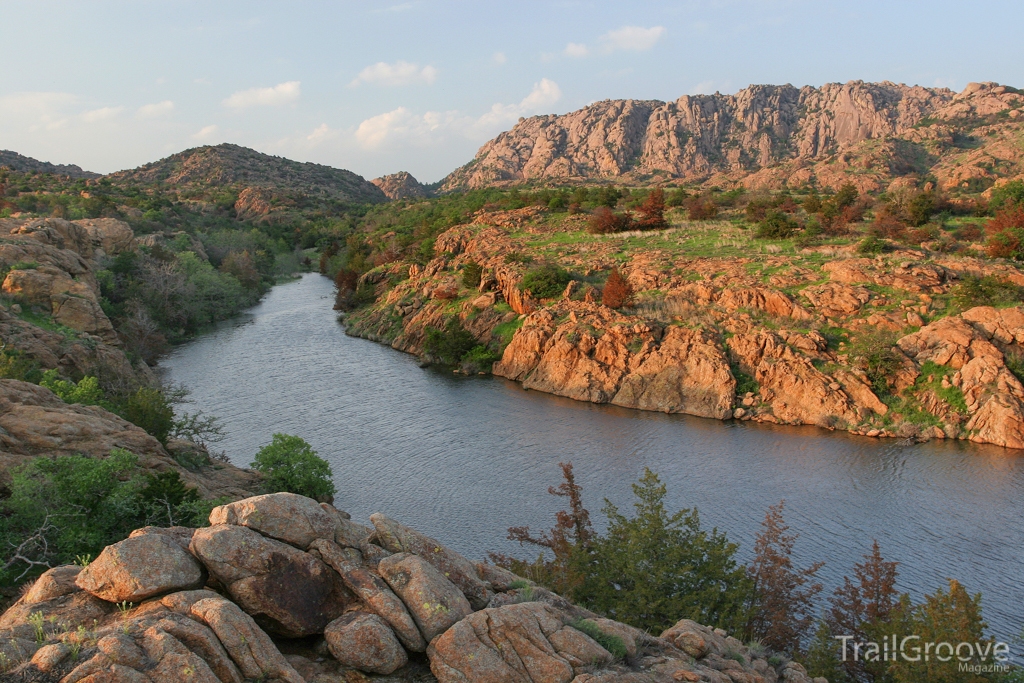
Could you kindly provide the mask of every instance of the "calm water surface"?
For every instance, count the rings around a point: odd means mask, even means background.
[[[415,358],[375,343],[346,336],[331,309],[333,284],[326,278],[309,274],[298,281],[277,287],[252,311],[179,348],[163,362],[167,378],[190,388],[195,408],[221,417],[228,437],[220,444],[235,464],[245,466],[276,431],[301,435],[332,465],[338,491],[335,503],[361,521],[377,510],[442,540],[473,559],[482,559],[488,550],[518,551],[505,537],[508,526],[528,524],[537,529],[549,528],[561,501],[545,492],[560,480],[559,461],[571,460],[593,517],[599,521],[603,497],[626,509],[632,501],[631,486],[648,466],[667,482],[672,508],[698,506],[705,524],[725,531],[747,558],[767,507],[785,498],[787,523],[801,534],[795,551],[802,563],[825,560],[822,576],[829,594],[877,538],[887,559],[900,561],[900,587],[918,597],[957,577],[971,591],[984,593],[984,613],[995,636],[1007,640],[1024,626],[1024,457],[999,448],[943,442],[901,448],[884,441],[808,428],[777,427],[650,413],[582,403],[525,390],[504,379],[454,376],[436,369],[419,369]]]

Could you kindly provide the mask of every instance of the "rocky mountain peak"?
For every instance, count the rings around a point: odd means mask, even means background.
[[[409,173],[405,171],[382,176],[370,181],[384,192],[388,198],[394,200],[398,199],[427,197],[432,194]]]

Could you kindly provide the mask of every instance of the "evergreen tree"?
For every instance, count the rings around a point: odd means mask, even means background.
[[[633,486],[635,515],[631,518],[622,515],[617,507],[607,500],[603,511],[608,518],[607,534],[594,536],[588,552],[577,557],[583,581],[575,594],[577,600],[591,609],[650,632],[657,633],[684,618],[732,631],[739,631],[745,622],[750,581],[734,559],[737,547],[715,529],[709,532],[701,528],[696,509],[684,509],[670,515],[663,504],[667,490],[654,473],[646,468],[643,477]]]
[[[750,637],[756,638],[772,649],[794,655],[799,651],[801,641],[814,622],[814,598],[822,589],[822,584],[815,581],[816,575],[824,563],[818,562],[805,569],[794,569],[791,555],[797,534],[790,534],[783,518],[784,500],[778,504],[769,508],[755,543],[755,558],[748,570],[748,575],[753,583],[751,614],[747,629]]]
[[[625,306],[631,305],[633,296],[633,291],[627,280],[622,277],[617,268],[613,268],[607,279],[604,287],[602,291],[602,303],[607,307],[616,309]]]

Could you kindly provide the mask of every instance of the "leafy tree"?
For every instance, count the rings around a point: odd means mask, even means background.
[[[929,192],[922,192],[913,197],[907,208],[908,219],[911,225],[917,227],[924,225],[929,222],[932,215],[935,211],[935,197]]]
[[[806,655],[802,661],[809,675],[814,678],[821,677],[826,679],[831,683],[844,683],[850,680],[842,666],[840,643],[835,638],[827,622],[823,620],[819,620],[813,637],[808,647]]]
[[[822,207],[822,202],[816,190],[812,189],[808,196],[802,201],[802,208],[809,214],[814,214],[819,212]]]
[[[999,211],[994,218],[988,221],[985,226],[985,230],[988,235],[986,250],[989,256],[1000,258],[1007,258],[1019,261],[1024,259],[1024,204],[1018,204]]]
[[[578,559],[583,580],[574,595],[584,606],[650,632],[659,632],[683,618],[734,631],[741,629],[746,620],[746,605],[751,583],[735,560],[736,546],[716,530],[706,531],[701,528],[696,509],[684,509],[670,515],[663,504],[667,489],[653,472],[646,469],[643,477],[633,487],[635,516],[627,518],[607,499],[603,512],[608,518],[607,534],[594,536],[587,553]]]
[[[517,541],[522,547],[527,545],[542,549],[538,558],[531,562],[496,553],[489,553],[490,559],[496,564],[531,579],[565,597],[572,598],[582,578],[576,568],[576,560],[580,553],[585,553],[594,534],[588,510],[582,504],[582,487],[576,483],[572,463],[559,463],[563,476],[563,482],[557,487],[548,487],[549,494],[568,499],[568,509],[556,512],[556,524],[552,529],[537,536],[532,535],[529,527],[509,527],[508,532],[509,540]]]
[[[992,188],[989,206],[994,209],[1000,209],[1007,207],[1024,204],[1024,181],[1020,180],[1014,180],[1007,183]]]
[[[452,315],[446,322],[444,328],[427,327],[425,331],[425,338],[423,348],[426,355],[437,359],[447,365],[456,365],[478,345],[474,335],[465,329],[457,315]]]
[[[300,437],[281,433],[274,433],[271,443],[261,448],[256,454],[251,467],[264,475],[263,487],[266,492],[290,492],[316,499],[322,502],[329,502],[336,491],[330,466],[326,461],[319,457],[309,444]]]
[[[633,296],[633,291],[631,286],[626,279],[622,277],[617,268],[613,268],[606,281],[602,293],[602,303],[607,307],[616,309],[631,305]]]
[[[106,402],[104,393],[100,387],[97,378],[92,376],[83,377],[78,383],[60,379],[57,369],[52,369],[45,371],[39,384],[50,390],[65,402],[70,404],[99,405]]]
[[[688,214],[688,219],[692,221],[699,220],[709,220],[715,218],[718,213],[718,207],[713,198],[702,195],[688,198],[685,202]]]
[[[777,505],[769,507],[754,545],[755,557],[747,571],[753,587],[750,617],[747,627],[748,635],[759,640],[772,649],[793,655],[799,652],[801,641],[814,622],[814,598],[822,589],[822,584],[815,581],[817,573],[825,563],[819,561],[804,569],[795,569],[792,560],[792,551],[797,535],[787,533],[789,529],[783,520],[784,500]]]
[[[851,183],[848,183],[843,185],[833,198],[832,201],[838,208],[842,209],[853,205],[859,197],[859,193],[855,185]]]
[[[548,263],[530,269],[525,273],[520,285],[520,289],[528,291],[535,297],[539,299],[552,298],[560,295],[570,280],[569,273],[556,265]]]

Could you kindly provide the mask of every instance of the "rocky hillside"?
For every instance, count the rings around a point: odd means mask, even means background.
[[[0,167],[23,173],[33,173],[37,172],[46,173],[74,178],[99,178],[100,174],[85,171],[76,165],[61,165],[44,162],[7,150],[0,150]]]
[[[443,191],[533,181],[555,182],[609,180],[626,183],[704,182],[721,187],[739,183],[750,189],[796,187],[812,183],[833,189],[852,182],[861,192],[885,189],[896,177],[934,177],[943,189],[983,190],[999,179],[1024,174],[1024,149],[1020,141],[1024,97],[1017,89],[992,83],[972,83],[959,94],[946,89],[857,81],[813,87],[754,85],[731,95],[686,95],[673,102],[607,99],[566,115],[531,116],[483,146],[473,160],[447,177],[442,186]]]
[[[422,185],[408,172],[404,171],[376,178],[370,181],[382,190],[387,197],[391,200],[413,198],[422,198],[430,196],[430,192]]]
[[[298,194],[314,198],[318,197],[335,201],[367,203],[386,201],[384,193],[373,184],[349,171],[312,163],[303,163],[264,154],[231,143],[190,149],[135,169],[118,172],[105,177],[115,183],[170,186],[178,189],[251,188],[285,196]],[[261,198],[268,202],[274,197],[266,196]]]
[[[464,371],[486,371],[521,382],[524,387],[580,400],[662,412],[846,430],[871,437],[954,438],[1024,449],[1024,306],[1020,306],[1024,275],[1012,262],[982,258],[977,248],[942,249],[938,241],[912,247],[879,241],[875,255],[859,255],[858,233],[803,245],[760,241],[740,222],[671,220],[668,230],[600,235],[586,233],[587,216],[554,214],[535,206],[511,211],[480,211],[470,223],[449,229],[434,241],[435,257],[425,265],[396,262],[368,271],[361,282],[375,287],[376,302],[347,315],[348,332],[387,343],[398,349],[423,354],[429,329],[444,330],[454,316],[471,336],[479,351],[464,356]],[[635,302],[610,308],[602,303],[601,285],[616,267],[635,293]],[[566,279],[540,298],[525,281],[551,267],[562,268]],[[464,275],[471,264],[482,269],[478,286]]]
[[[472,562],[438,542],[381,514],[371,515],[372,528],[355,522],[345,512],[294,494],[280,493],[251,498],[213,509],[208,528],[143,528],[108,548],[87,567],[61,566],[44,573],[0,619],[0,645],[10,680],[78,682],[83,681],[238,683],[257,680],[290,683],[328,683],[366,680],[454,683],[645,683],[705,682],[812,683],[801,665],[749,646],[723,632],[684,619],[658,636],[597,616],[526,580],[490,564]]]

